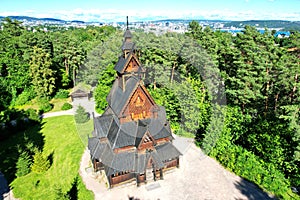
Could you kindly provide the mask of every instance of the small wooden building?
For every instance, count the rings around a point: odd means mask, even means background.
[[[137,56],[134,43],[131,41],[132,35],[128,28],[124,34],[124,40],[122,48],[123,54],[115,66],[116,71],[118,76],[115,81],[107,98],[108,106],[104,114],[94,119],[94,126],[93,137],[89,139],[88,146],[93,164],[95,170],[104,170],[110,187],[130,181],[136,181],[137,185],[152,180],[163,179],[163,174],[165,170],[179,166],[179,157],[181,154],[172,143],[173,139],[169,123],[166,118],[166,112],[164,107],[157,105],[143,84],[142,77],[145,72]]]
[[[89,100],[90,96],[90,92],[82,89],[76,89],[75,91],[70,94],[72,101],[76,100],[77,99],[84,99]]]

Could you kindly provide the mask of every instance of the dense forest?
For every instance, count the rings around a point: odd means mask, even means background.
[[[197,22],[192,21],[188,32],[184,34],[169,33],[158,35],[152,33],[134,32],[134,40],[137,44],[139,57],[147,72],[144,82],[157,104],[165,106],[172,129],[176,134],[195,137],[196,142],[208,155],[217,159],[223,166],[281,198],[285,199],[300,198],[291,191],[291,187],[300,187],[300,85],[299,81],[300,69],[300,32],[295,32],[288,38],[275,38],[268,29],[262,34],[251,26],[246,26],[243,31],[235,36],[221,31],[213,31],[209,27],[203,28]],[[106,97],[115,78],[114,65],[121,54],[122,32],[111,27],[89,27],[85,29],[74,29],[46,32],[39,30],[35,32],[29,31],[18,22],[5,19],[2,23],[3,28],[0,32],[0,93],[1,97],[0,108],[0,120],[3,132],[2,139],[9,136],[10,121],[16,118],[20,112],[27,113],[16,109],[20,105],[34,102],[43,105],[56,95],[79,84],[84,83],[93,87],[97,113],[103,112],[106,106]]]

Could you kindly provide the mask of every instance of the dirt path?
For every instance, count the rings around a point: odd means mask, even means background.
[[[86,169],[89,164],[89,153],[87,149],[82,158],[80,169],[80,173],[87,188],[93,191],[95,195],[95,199],[103,199],[107,200],[112,199],[128,200],[130,197],[142,200],[162,200],[175,199],[183,200],[187,199],[196,200],[207,199],[215,200],[240,199],[238,200],[257,199],[273,199],[253,184],[224,169],[217,161],[203,154],[199,148],[194,145],[191,141],[184,138],[177,137],[176,143],[182,145],[178,147],[184,154],[180,159],[180,168],[174,170],[164,175],[164,180],[161,180],[137,187],[133,184],[132,184],[111,189],[107,189],[103,181],[99,182],[99,179],[95,179],[92,172]]]

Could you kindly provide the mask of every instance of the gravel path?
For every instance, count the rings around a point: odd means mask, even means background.
[[[58,116],[67,115],[74,115],[74,113],[73,109],[69,109],[71,110],[62,111],[54,112],[50,112],[42,114],[41,118],[42,116],[42,118],[46,118]]]
[[[127,200],[131,198],[145,200],[169,200],[167,199],[182,200],[188,199],[194,200],[198,200],[206,199],[215,200],[239,199],[237,200],[258,199],[273,199],[253,184],[224,169],[217,161],[203,154],[199,148],[195,146],[193,142],[189,139],[177,137],[174,143],[180,151],[182,151],[184,155],[180,158],[180,168],[172,170],[164,175],[164,180],[161,180],[137,187],[133,184],[129,184],[111,189],[107,189],[104,182],[92,172],[91,168],[88,168],[90,158],[88,149],[86,150],[82,158],[80,169],[80,173],[87,188],[95,193],[95,199],[103,199],[107,200],[114,199]]]

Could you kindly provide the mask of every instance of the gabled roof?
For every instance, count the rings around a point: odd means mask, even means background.
[[[142,139],[147,132],[155,139],[165,138],[168,137],[172,139],[171,129],[165,117],[165,111],[162,107],[158,112],[158,117],[156,118],[134,121],[128,122],[121,124],[116,116],[110,114],[106,115],[105,114],[101,116],[94,118],[94,125],[95,129],[92,135],[96,138],[107,138],[110,146],[110,148],[114,149],[129,146],[133,146],[138,147]],[[88,149],[92,149],[95,144],[92,141]]]
[[[84,93],[85,94],[89,93],[89,92],[82,89],[78,89],[71,93],[72,94],[79,94],[77,93],[81,94]]]
[[[107,95],[107,100],[108,104],[114,113],[118,116],[120,115],[122,110],[128,101],[131,96],[134,92],[138,86],[140,81],[137,77],[133,76],[131,76],[126,80],[125,87],[126,88],[124,92],[123,89],[119,87],[119,81],[123,81],[122,80],[116,79],[108,96]]]
[[[139,87],[145,94],[149,100],[152,104],[152,105],[156,107],[156,105],[154,101],[146,89],[141,83],[140,79],[134,76],[130,76],[125,82],[125,90],[124,90],[120,87],[119,86],[119,81],[123,81],[120,79],[116,79],[107,97],[107,101],[109,106],[112,110],[116,116],[121,117],[122,112],[125,108],[129,102],[132,96],[137,89]]]
[[[129,77],[125,84],[125,91],[123,91],[123,89],[119,87],[119,81],[123,81],[122,80],[116,79],[108,95],[106,100],[107,100],[109,106],[115,114],[115,115],[119,116],[120,115],[122,110],[135,90],[138,86],[140,81],[139,79],[133,76],[131,77]]]
[[[119,59],[114,68],[116,71],[122,74],[124,73],[128,65],[131,60],[131,59],[135,59],[139,66],[139,70],[142,71],[144,71],[139,60],[137,58],[133,52],[129,52],[131,53],[125,58],[122,56],[119,57]]]
[[[86,91],[82,89],[78,89],[76,90],[69,95],[74,98],[75,97],[87,97],[88,96],[90,92],[88,91]]]

